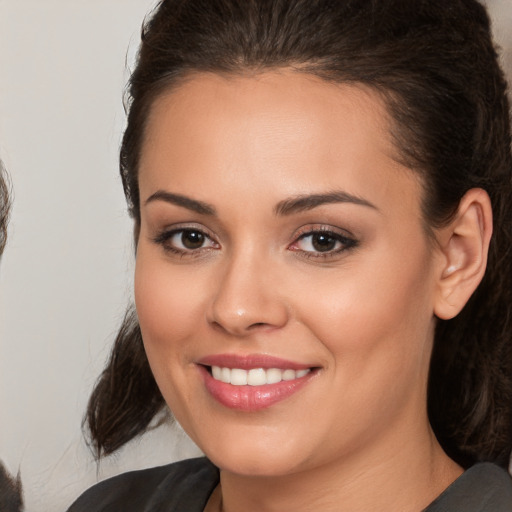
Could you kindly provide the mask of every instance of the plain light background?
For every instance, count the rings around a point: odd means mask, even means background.
[[[182,432],[167,424],[130,443],[123,451],[96,465],[81,435],[81,422],[88,395],[107,358],[114,335],[132,295],[133,250],[131,230],[117,169],[117,155],[125,119],[122,103],[122,94],[139,40],[140,27],[144,16],[156,0],[0,0],[0,154],[10,174],[15,195],[7,249],[0,264],[0,457],[13,474],[20,470],[24,486],[27,512],[64,511],[73,499],[95,481],[128,469],[161,464],[199,453]],[[497,39],[504,49],[503,60],[506,68],[512,68],[512,0],[488,0]]]
[[[80,429],[87,398],[109,352],[112,341],[131,296],[133,261],[132,235],[117,167],[117,155],[125,118],[122,103],[122,93],[137,46],[142,20],[155,0],[0,0],[0,154],[12,179],[14,202],[7,249],[0,264],[0,457],[12,473],[21,472],[28,512],[64,511],[71,501],[99,478],[136,467],[161,464],[190,455],[192,447],[170,428],[162,428],[141,441],[136,441],[124,451],[97,467],[84,443]]]

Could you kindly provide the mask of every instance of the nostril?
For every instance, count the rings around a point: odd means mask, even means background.
[[[249,329],[254,328],[263,327],[267,325],[269,325],[263,322],[256,322],[258,323],[254,323],[249,326]]]
[[[280,302],[279,299],[274,300],[260,294],[236,294],[232,291],[229,295],[225,289],[224,293],[220,293],[214,297],[206,313],[208,323],[215,329],[238,336],[244,336],[257,331],[270,330],[284,326],[288,319],[288,311],[284,303]],[[245,300],[244,304],[239,303]]]

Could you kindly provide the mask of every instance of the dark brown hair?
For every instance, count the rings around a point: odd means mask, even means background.
[[[2,162],[0,160],[0,255],[2,254],[4,249],[7,237],[7,226],[9,217],[10,209],[10,201],[8,181],[7,175],[3,166]]]
[[[19,472],[15,480],[8,472],[0,460],[0,511],[5,512],[22,512],[23,508],[23,495],[22,490],[21,477]]]
[[[128,90],[128,122],[121,148],[120,169],[129,209],[137,228],[139,221],[138,163],[147,115],[155,98],[192,72],[239,74],[282,67],[295,68],[333,82],[363,84],[383,95],[393,120],[392,132],[403,161],[422,176],[425,184],[424,219],[427,227],[439,227],[451,219],[464,193],[477,186],[487,190],[493,204],[494,230],[485,278],[462,312],[450,321],[438,321],[431,366],[428,400],[429,417],[440,442],[451,457],[466,466],[481,459],[507,465],[512,443],[512,164],[510,149],[509,107],[506,95],[506,85],[490,35],[489,19],[483,6],[475,0],[268,0],[163,0],[143,27],[141,48]],[[109,360],[88,405],[87,420],[91,438],[98,454],[111,453],[145,429],[164,404],[146,360],[135,312],[128,313]]]
[[[0,511],[11,512],[20,512],[23,507],[23,503],[21,477],[19,473],[16,479],[12,478],[0,460]],[[7,238],[7,227],[11,204],[10,200],[8,176],[1,161],[0,162],[0,256],[3,252]]]

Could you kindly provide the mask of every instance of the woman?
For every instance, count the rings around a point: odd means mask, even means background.
[[[87,420],[98,454],[110,453],[144,430],[165,404],[208,458],[123,475],[102,483],[83,495],[70,510],[225,510],[411,510],[512,511],[512,483],[506,471],[512,445],[512,393],[511,306],[512,165],[506,85],[491,40],[487,13],[476,0],[383,1],[357,0],[163,0],[145,25],[137,66],[131,78],[128,124],[121,149],[121,174],[135,229],[137,248],[135,282],[136,313],[129,314],[117,338],[112,357],[91,398]]]

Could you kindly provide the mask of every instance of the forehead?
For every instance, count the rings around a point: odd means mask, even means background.
[[[295,133],[295,138],[301,134],[309,138],[313,135],[323,135],[326,139],[347,136],[340,132],[342,116],[345,127],[349,127],[354,137],[370,130],[375,143],[392,157],[396,152],[390,136],[390,119],[384,100],[378,92],[362,84],[348,84],[328,82],[314,75],[286,69],[250,74],[192,73],[174,87],[158,95],[150,108],[146,133],[146,141],[155,139],[157,129],[163,135],[162,128],[169,132],[179,125],[179,133],[184,128],[191,128],[195,133],[212,128],[212,123],[218,128],[228,128],[227,123],[233,128],[223,135],[232,135],[234,131],[243,136],[250,128],[254,138],[258,133],[276,130],[274,136],[286,137],[287,126]],[[200,127],[196,124],[200,119]]]
[[[259,192],[278,201],[280,196],[320,192],[342,188],[356,195],[383,195],[391,185],[410,186],[416,174],[400,165],[390,131],[390,122],[385,103],[378,93],[364,86],[331,83],[314,76],[289,70],[280,70],[248,76],[230,76],[208,73],[192,75],[176,88],[163,93],[154,101],[148,119],[140,163],[140,183],[143,196],[165,187],[189,195],[192,186],[198,199],[210,200],[213,189],[218,193],[225,191],[227,199],[243,192],[253,197]]]

